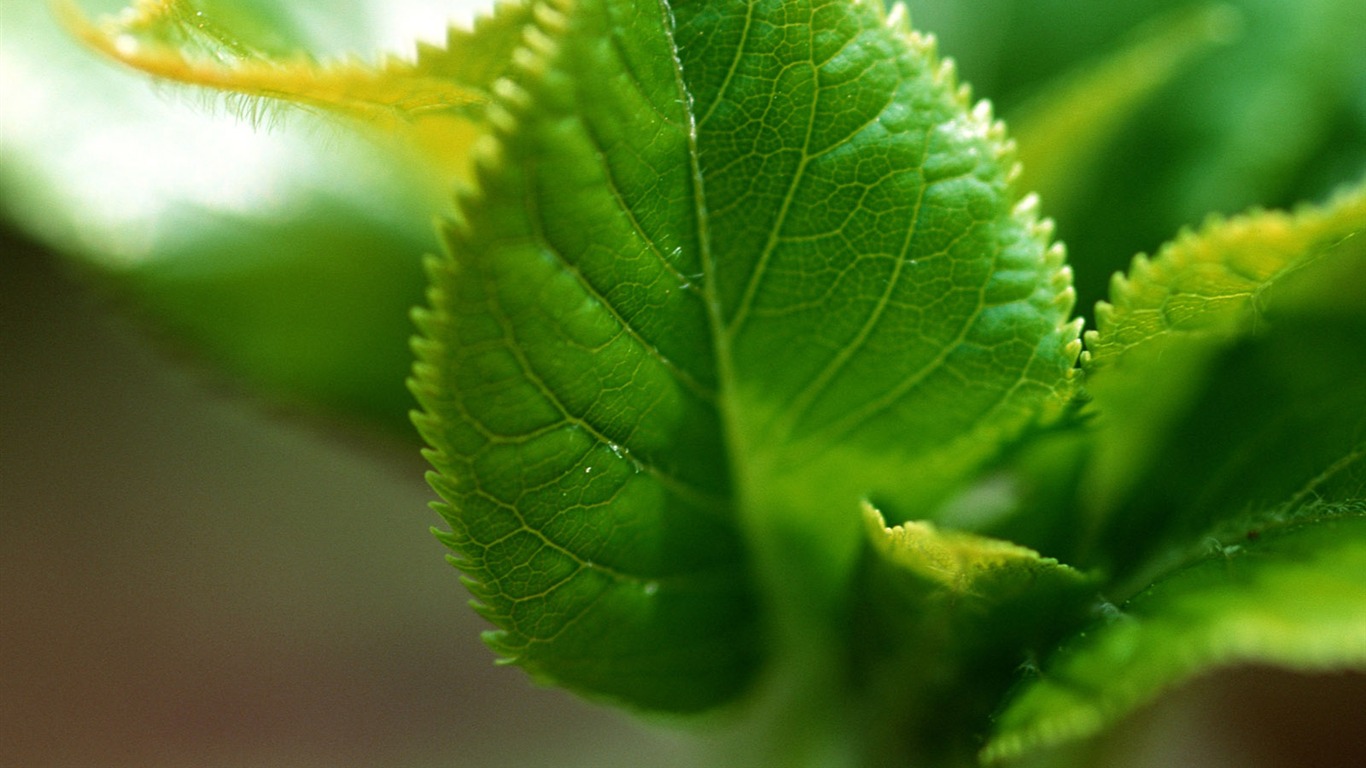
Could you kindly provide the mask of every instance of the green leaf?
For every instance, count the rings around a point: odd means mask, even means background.
[[[1025,185],[1047,201],[1054,217],[1064,218],[1075,209],[1086,186],[1079,181],[1093,176],[1102,156],[1133,112],[1179,73],[1191,60],[1214,45],[1225,44],[1237,35],[1242,19],[1235,6],[1223,4],[1178,9],[1147,23],[1132,40],[1116,51],[1106,51],[1099,61],[1089,59],[1009,115],[1013,133],[1019,145]]]
[[[1070,276],[1029,200],[1013,191],[1010,145],[984,105],[974,106],[930,44],[872,2],[661,3],[640,1],[540,5],[511,77],[494,89],[494,139],[481,154],[477,186],[448,230],[451,256],[433,265],[433,290],[414,384],[455,550],[483,611],[499,628],[491,644],[541,678],[644,706],[687,711],[734,698],[759,658],[758,628],[776,656],[808,644],[828,654],[864,536],[856,504],[869,496],[900,518],[931,518],[938,504],[1069,390],[1078,326],[1069,322]]]
[[[540,6],[513,83],[505,84],[492,114],[499,145],[482,154],[478,198],[466,198],[463,217],[448,229],[453,259],[433,264],[432,313],[418,317],[428,342],[420,346],[415,392],[429,414],[417,422],[429,441],[455,549],[483,613],[502,629],[488,638],[495,649],[538,676],[577,689],[655,708],[693,710],[729,698],[751,677],[758,652],[750,579],[734,520],[704,301],[685,276],[699,271],[693,209],[681,198],[690,187],[687,118],[673,60],[653,54],[671,47],[661,9],[646,8],[633,20],[612,18],[619,6],[585,3],[571,12]]]
[[[1172,686],[1209,669],[1243,663],[1271,663],[1302,670],[1363,665],[1366,536],[1366,326],[1360,275],[1366,264],[1366,190],[1358,187],[1319,207],[1212,222],[1199,234],[1185,234],[1153,260],[1139,258],[1127,279],[1116,279],[1115,302],[1100,311],[1101,328],[1087,339],[1094,353],[1085,364],[1096,410],[1093,460],[1079,488],[1083,511],[1079,560],[1107,567],[1111,577],[1105,592],[1122,604],[1107,620],[1070,640],[1043,665],[1042,677],[1025,681],[1004,711],[985,756],[1001,760],[1094,734]]]
[[[1065,180],[1075,207],[1060,210],[1053,194],[1040,191],[1077,274],[1076,285],[1083,307],[1105,297],[1109,274],[1125,267],[1134,253],[1153,249],[1179,228],[1217,211],[1229,215],[1256,205],[1288,207],[1302,200],[1322,199],[1336,186],[1355,180],[1366,163],[1366,5],[1356,0],[1226,0],[1242,21],[1238,38],[1190,60],[1125,121],[1090,173]],[[977,89],[990,94],[1029,156],[1051,150],[1027,145],[1018,120],[1040,95],[1071,79],[1085,65],[1123,47],[1133,33],[1168,16],[1209,6],[1205,0],[1129,0],[1080,14],[1076,0],[1000,0],[969,4],[911,0],[910,7],[918,25],[935,31]],[[1026,176],[1036,163],[1026,157]]]
[[[1271,663],[1302,670],[1366,668],[1366,504],[1359,500],[1346,503],[1325,502],[1209,542],[1204,557],[1162,579],[1121,606],[1117,612],[1064,646],[1043,668],[1041,675],[1022,684],[996,722],[996,731],[982,755],[991,763],[1092,735],[1173,686],[1213,667],[1252,663]]]
[[[1359,400],[1353,382],[1364,361],[1351,340],[1359,321],[1324,317],[1329,301],[1311,312],[1302,295],[1321,295],[1344,267],[1366,263],[1366,187],[1357,187],[1321,207],[1307,207],[1295,213],[1264,212],[1207,224],[1199,234],[1184,234],[1152,260],[1139,256],[1128,277],[1115,277],[1112,303],[1098,306],[1098,330],[1089,333],[1084,365],[1100,431],[1082,488],[1090,526],[1105,528],[1099,550],[1134,562],[1168,534],[1169,521],[1191,536],[1243,502],[1260,507],[1259,492],[1298,485],[1332,461],[1332,453],[1351,441]],[[1297,461],[1249,467],[1260,451],[1283,452],[1297,444]],[[1345,297],[1331,306],[1333,315],[1350,315],[1360,303]],[[1340,285],[1354,285],[1360,278],[1347,277]]]
[[[1108,366],[1126,366],[1125,357],[1145,345],[1167,343],[1175,336],[1224,339],[1249,332],[1279,281],[1339,249],[1366,248],[1357,238],[1366,237],[1366,183],[1340,194],[1323,207],[1305,207],[1295,213],[1255,212],[1226,221],[1214,219],[1198,233],[1186,233],[1163,248],[1156,258],[1136,257],[1128,276],[1116,275],[1112,283],[1110,303],[1102,303],[1097,310],[1098,329],[1088,333],[1085,365],[1089,375]]]
[[[862,564],[848,642],[857,681],[849,706],[875,736],[867,740],[872,746],[860,765],[887,764],[899,756],[918,755],[929,764],[967,764],[980,743],[977,736],[1017,670],[1054,647],[1067,628],[1084,620],[1095,599],[1095,579],[1026,548],[1002,540],[936,528],[932,523],[912,522],[889,528],[878,511],[865,507],[869,548]]]

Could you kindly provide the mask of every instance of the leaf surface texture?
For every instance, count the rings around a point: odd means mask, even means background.
[[[1366,264],[1366,187],[1357,184],[1320,206],[1306,206],[1294,213],[1265,211],[1210,222],[1200,231],[1183,234],[1151,259],[1139,256],[1127,276],[1114,279],[1112,303],[1098,306],[1098,329],[1089,334],[1084,368],[1102,431],[1083,488],[1094,525],[1104,529],[1097,546],[1118,561],[1136,562],[1161,541],[1196,535],[1239,507],[1262,508],[1307,482],[1359,442],[1366,383],[1366,360],[1354,338],[1362,328],[1359,270]]]
[[[1069,275],[1032,207],[1013,190],[1011,149],[985,106],[974,107],[929,43],[871,2],[583,2],[538,5],[512,76],[494,86],[493,137],[481,153],[477,185],[449,230],[451,258],[437,261],[416,384],[454,547],[484,612],[500,628],[493,645],[533,672],[576,688],[660,709],[694,709],[731,698],[757,662],[759,630],[782,633],[787,605],[825,605],[848,578],[864,537],[857,501],[872,494],[903,516],[924,513],[1065,391],[1076,350]],[[756,612],[756,593],[769,599],[767,615]]]

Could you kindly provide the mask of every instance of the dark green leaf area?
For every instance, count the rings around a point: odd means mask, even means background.
[[[677,3],[678,52],[697,121],[697,155],[703,194],[719,349],[734,383],[735,440],[767,489],[782,488],[799,504],[839,511],[874,490],[897,518],[919,515],[987,451],[1016,432],[1067,373],[1073,330],[1064,326],[1071,299],[1069,279],[1029,206],[1014,208],[1019,197],[1009,186],[1011,159],[1001,130],[984,107],[973,111],[950,68],[939,64],[930,42],[884,18],[880,4],[836,2]]]
[[[462,218],[447,228],[451,257],[433,267],[432,311],[419,316],[424,335],[414,387],[427,413],[417,420],[430,445],[451,534],[447,537],[483,613],[500,629],[489,637],[491,646],[542,680],[634,705],[681,712],[730,699],[749,679],[757,658],[749,574],[733,517],[728,460],[717,404],[715,359],[698,279],[695,212],[689,195],[688,124],[671,58],[663,11],[656,5],[583,3],[568,16],[548,5],[539,9],[514,75],[495,89],[498,101],[489,111],[497,144],[478,155],[477,191],[462,199]]]
[[[1107,517],[1093,553],[1121,575],[1148,559],[1185,542],[1225,520],[1256,509],[1293,508],[1311,500],[1353,498],[1366,488],[1366,357],[1361,340],[1366,337],[1366,316],[1351,313],[1324,315],[1316,312],[1308,315],[1280,315],[1262,334],[1234,345],[1205,361],[1205,378],[1195,388],[1129,494]],[[1180,366],[1155,374],[1155,390],[1163,376],[1183,376],[1189,373]]]
[[[1168,688],[1212,667],[1251,663],[1270,663],[1306,670],[1366,667],[1366,506],[1357,501],[1312,504],[1297,513],[1224,541],[1211,540],[1203,558],[1162,578],[1066,644],[1042,665],[1042,674],[1022,682],[1002,712],[984,755],[994,761],[1094,734]]]
[[[1132,253],[1152,249],[1179,228],[1218,210],[1229,214],[1252,205],[1286,206],[1323,196],[1337,185],[1352,181],[1366,162],[1366,114],[1361,107],[1366,90],[1366,5],[1356,0],[1308,0],[1291,4],[1276,0],[1134,0],[1107,4],[1103,13],[1079,14],[1076,0],[1004,0],[967,6],[935,0],[910,0],[911,14],[918,26],[935,31],[977,88],[991,95],[1007,120],[1015,119],[1016,109],[1068,70],[1085,69],[1168,12],[1219,5],[1236,10],[1242,31],[1235,39],[1185,66],[1173,81],[1132,116],[1099,162],[1094,172],[1069,181],[1080,205],[1064,217],[1045,196],[1078,271],[1077,288],[1084,307],[1106,296],[1108,275],[1125,268]]]
[[[871,545],[865,550],[856,579],[857,596],[848,629],[849,662],[856,706],[868,709],[861,721],[884,729],[869,739],[877,754],[863,764],[889,764],[893,755],[919,755],[925,764],[946,765],[971,764],[990,715],[1016,674],[1046,656],[1074,627],[1084,624],[1095,601],[1096,580],[1035,552],[1003,541],[911,523],[892,529],[870,525]]]

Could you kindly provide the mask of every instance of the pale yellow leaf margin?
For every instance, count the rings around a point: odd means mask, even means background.
[[[350,117],[373,129],[373,135],[407,140],[440,183],[469,176],[469,148],[486,129],[484,110],[494,83],[507,70],[533,12],[530,2],[501,2],[492,16],[480,17],[471,31],[451,27],[444,47],[420,44],[413,60],[387,54],[374,63],[354,58],[322,62],[302,51],[279,58],[242,41],[187,0],[140,0],[118,15],[92,20],[71,0],[51,0],[58,19],[79,41],[109,58],[163,81],[211,89],[241,100],[229,103],[257,122],[273,101],[295,105],[315,112]]]

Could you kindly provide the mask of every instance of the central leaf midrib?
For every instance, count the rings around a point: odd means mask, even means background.
[[[704,276],[704,295],[716,364],[718,403],[732,484],[743,505],[753,490],[755,465],[768,465],[758,452],[775,457],[782,453],[774,448],[789,442],[803,414],[810,408],[848,360],[854,356],[874,330],[898,281],[894,278],[849,345],[844,345],[800,391],[790,405],[768,426],[763,439],[741,440],[747,433],[738,398],[734,343],[745,327],[764,276],[766,263],[777,247],[789,211],[810,162],[818,155],[809,152],[822,92],[817,70],[803,140],[799,148],[801,156],[761,252],[730,318],[720,296],[699,142],[701,127],[725,99],[727,89],[744,54],[753,21],[754,3],[747,4],[744,27],[725,77],[715,97],[700,118],[685,75],[669,0],[658,0],[665,17],[677,86],[689,123],[687,146],[692,179],[699,257]],[[928,363],[880,397],[807,438],[835,439],[906,394],[941,365],[967,336],[982,309],[980,301],[977,307],[963,322],[955,339]],[[911,249],[926,187],[923,183],[903,244],[902,257]],[[898,258],[892,274],[900,277],[905,258]],[[820,451],[800,451],[808,461],[817,460]],[[807,38],[808,58],[814,64],[813,39]],[[804,446],[820,440],[804,439]],[[931,150],[927,140],[924,153]]]
[[[693,188],[690,196],[693,202],[698,256],[703,276],[702,295],[704,300],[716,370],[716,405],[722,432],[720,442],[726,453],[725,465],[731,473],[727,485],[736,497],[731,509],[739,511],[744,509],[749,491],[749,478],[744,462],[739,460],[739,445],[737,441],[739,418],[736,407],[736,380],[730,339],[727,334],[724,314],[717,288],[716,268],[709,225],[709,215],[698,143],[699,124],[694,97],[687,84],[677,40],[674,13],[668,0],[658,0],[670,52],[676,87],[687,121],[686,137],[687,159]],[[736,55],[736,62],[744,51],[742,46]]]
[[[737,395],[738,391],[733,345],[745,323],[764,273],[764,263],[774,250],[797,188],[812,157],[809,151],[818,112],[819,84],[813,90],[815,95],[807,110],[806,133],[801,147],[802,158],[794,172],[776,220],[732,316],[728,318],[718,285],[713,238],[709,228],[710,214],[698,140],[703,124],[725,100],[726,93],[745,51],[753,22],[754,3],[747,4],[744,26],[725,77],[712,102],[701,117],[684,71],[669,0],[658,0],[664,13],[677,86],[689,123],[687,147],[692,180],[697,243],[704,279],[703,291],[717,374],[717,400],[732,488],[738,497],[737,508],[744,509],[753,492],[754,457],[746,450],[753,447],[740,439],[744,431]]]

